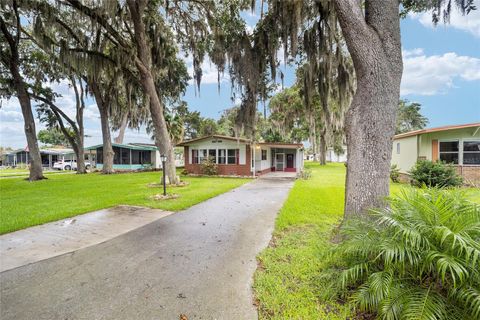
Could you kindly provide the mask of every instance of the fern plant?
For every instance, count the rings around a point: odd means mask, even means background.
[[[478,205],[468,201],[459,191],[454,192],[436,189],[414,189],[403,191],[400,196],[390,199],[388,208],[372,212],[370,216],[361,220],[348,221],[342,229],[344,240],[335,250],[336,261],[342,261],[342,275],[340,279],[344,292],[360,310],[374,312],[382,319],[480,319],[480,209]]]

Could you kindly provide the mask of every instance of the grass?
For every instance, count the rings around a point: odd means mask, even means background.
[[[46,180],[34,182],[29,182],[21,178],[0,179],[0,234],[6,233],[36,225],[71,217],[79,214],[123,204],[128,205],[136,205],[175,211],[181,210],[230,190],[250,181],[251,179],[202,177],[181,177],[189,185],[182,187],[167,188],[167,192],[178,194],[180,198],[168,200],[152,200],[151,196],[162,193],[163,189],[159,187],[151,187],[147,185],[159,182],[161,172],[144,172],[107,175],[96,173],[81,175],[72,174],[64,175],[52,175]]]
[[[0,169],[0,178],[23,177],[28,177],[29,175],[29,169],[23,168],[3,168],[5,169]],[[62,173],[66,174],[67,173],[73,173],[70,171],[50,170],[44,170],[43,173],[44,175],[48,175]]]
[[[309,162],[304,165],[312,170],[312,177],[308,180],[297,180],[277,218],[271,245],[258,256],[259,266],[254,278],[254,289],[259,308],[259,319],[345,319],[354,315],[347,305],[328,298],[329,283],[327,279],[322,278],[322,270],[328,267],[324,255],[331,247],[330,240],[335,229],[343,216],[344,194],[345,168],[343,164],[331,164],[324,166]],[[480,203],[480,189],[471,188],[465,190],[469,198]],[[392,184],[391,189],[392,195],[398,192],[403,188],[410,188],[406,185]]]

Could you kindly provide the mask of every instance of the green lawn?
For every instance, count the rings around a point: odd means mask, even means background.
[[[327,280],[322,278],[322,269],[326,267],[325,254],[331,247],[332,233],[343,216],[345,169],[344,164],[331,164],[323,166],[309,162],[304,165],[312,170],[312,178],[308,180],[297,180],[276,221],[276,225],[271,245],[258,256],[259,267],[255,275],[254,288],[259,308],[259,319],[345,319],[352,314],[346,305],[326,298],[329,289]],[[471,189],[465,191],[472,200],[480,202],[480,189]],[[393,194],[404,188],[410,188],[406,185],[392,184],[391,190]]]
[[[0,180],[0,234],[10,232],[31,226],[62,219],[91,211],[122,204],[131,205],[137,205],[176,211],[181,210],[237,187],[251,180],[249,179],[231,178],[181,177],[190,184],[183,187],[168,188],[167,192],[178,194],[180,198],[167,200],[152,200],[150,197],[163,191],[160,187],[149,187],[148,184],[159,182],[162,172],[144,172],[107,175],[92,173],[84,175],[69,174],[65,175],[58,174],[49,176],[48,180],[33,182],[26,181],[22,178],[6,178]]]
[[[0,178],[21,177],[28,177],[29,175],[29,171],[28,169],[20,168],[7,168],[5,169],[0,169]],[[50,170],[44,170],[43,173],[45,175],[57,174],[62,173],[64,174],[73,173],[70,171]]]

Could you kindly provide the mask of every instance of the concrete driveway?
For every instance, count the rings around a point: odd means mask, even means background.
[[[100,244],[4,272],[0,274],[1,292],[0,319],[178,319],[183,314],[189,319],[257,319],[257,312],[252,303],[252,276],[256,268],[256,255],[268,244],[276,216],[293,184],[293,180],[260,179],[183,211],[155,221],[140,228]]]

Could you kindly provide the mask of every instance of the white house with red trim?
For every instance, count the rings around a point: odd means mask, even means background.
[[[299,172],[303,169],[303,144],[299,143],[278,143],[254,142],[248,139],[238,138],[219,135],[212,135],[182,142],[176,146],[184,146],[184,152],[185,168],[189,173],[198,174],[202,173],[201,163],[204,159],[211,157],[217,165],[219,175],[226,175],[253,176],[267,173],[272,171]]]

